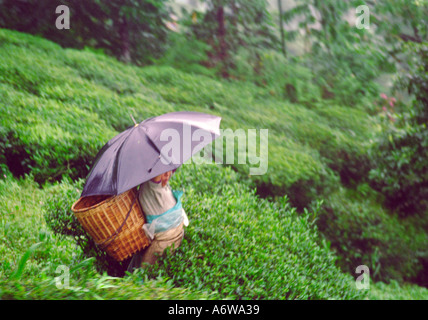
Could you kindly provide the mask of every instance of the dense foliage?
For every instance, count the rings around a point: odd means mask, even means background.
[[[194,110],[205,110],[203,107],[191,107],[190,103],[196,103],[216,112],[216,108],[221,108],[225,124],[238,128],[237,118],[251,124],[261,119],[250,119],[244,107],[250,94],[252,87],[231,83],[227,91],[223,83],[199,76],[191,76],[170,68],[153,68],[141,69],[120,64],[109,58],[92,53],[61,49],[44,40],[2,29],[2,49],[16,54],[16,62],[5,56],[2,60],[3,74],[11,74],[10,70],[21,67],[20,75],[26,75],[29,80],[26,84],[13,77],[2,77],[4,114],[16,115],[15,121],[2,121],[2,130],[14,134],[15,139],[9,138],[1,145],[7,150],[14,149],[19,144],[25,147],[19,159],[28,173],[37,175],[42,183],[48,181],[52,174],[48,169],[64,170],[65,175],[74,176],[76,168],[87,166],[91,161],[66,162],[70,156],[66,148],[69,144],[73,150],[92,152],[89,157],[95,157],[95,146],[100,145],[118,130],[125,128],[127,113],[111,107],[113,102],[101,104],[110,97],[134,107],[136,117],[141,118],[162,110],[167,111],[185,107]],[[232,170],[212,165],[205,169],[186,165],[177,174],[176,187],[186,187],[186,207],[192,219],[181,254],[165,259],[159,270],[151,270],[149,274],[170,277],[175,285],[182,286],[185,281],[192,290],[212,291],[221,296],[264,298],[354,298],[362,296],[352,286],[352,280],[335,266],[335,256],[329,252],[327,243],[321,241],[309,213],[300,217],[285,198],[276,203],[260,199],[244,180]],[[53,241],[69,241],[67,236],[72,236],[81,253],[80,259],[97,257],[90,265],[101,272],[105,271],[117,276],[121,272],[103,255],[97,255],[70,211],[71,204],[77,199],[82,181],[63,180],[59,185],[47,185],[40,191],[44,206],[37,205],[54,234],[48,239],[65,239]],[[67,140],[63,137],[78,137],[85,127],[98,129],[90,134],[92,149],[85,147],[86,139]],[[217,282],[214,273],[208,278],[209,266],[221,269],[224,263],[230,263],[229,271],[222,274],[223,282]],[[33,69],[20,62],[19,57],[47,63],[36,73],[31,73]],[[183,259],[195,264],[194,270],[164,274],[177,267]],[[61,81],[55,81],[56,59],[47,60],[48,54],[56,57],[64,68]],[[243,248],[252,248],[253,264],[239,258]],[[311,149],[295,143],[296,150],[310,159]],[[21,100],[26,103],[21,113],[15,113],[11,108]],[[192,274],[187,272],[203,272],[206,282],[202,283]],[[245,266],[245,279],[236,283],[236,277]],[[14,263],[9,261],[9,266],[2,275],[7,276],[14,270]],[[222,106],[233,102],[238,107],[227,112]],[[305,113],[318,114],[300,107],[296,112],[304,117]],[[257,223],[244,228],[240,226],[254,218]],[[43,117],[36,117],[42,106],[47,106]],[[317,156],[312,162],[323,168],[321,158]],[[219,245],[217,252],[207,251],[215,242]],[[266,270],[266,266],[276,262],[278,269]],[[76,117],[78,110],[88,113],[88,117]],[[270,245],[275,259],[263,250]],[[32,125],[31,119],[43,121],[44,125]],[[6,157],[2,166],[7,174],[8,163]],[[284,289],[271,291],[282,282]],[[223,226],[225,233],[221,233],[215,224]],[[138,107],[138,101],[145,101],[144,108]],[[59,112],[66,106],[72,109],[68,112]],[[206,255],[205,266],[200,256]],[[61,130],[65,132],[58,140],[58,134]],[[72,260],[65,260],[66,265],[73,264]],[[296,131],[296,138],[305,133]],[[11,210],[6,205],[4,215]],[[167,263],[172,269],[161,267]],[[34,81],[35,76],[45,81]],[[199,82],[199,91],[193,88]],[[175,96],[171,93],[179,86]],[[272,285],[266,286],[264,281],[269,281]],[[133,72],[138,78],[128,76]],[[27,258],[38,248],[33,248]],[[48,278],[50,273],[41,273]],[[6,181],[4,191],[10,182]],[[236,233],[229,233],[231,227]],[[272,111],[276,107],[272,101]],[[74,125],[81,128],[70,129]],[[27,166],[25,160],[33,164]],[[17,171],[16,175],[26,173]]]
[[[274,48],[278,47],[278,41],[276,35],[273,30],[274,25],[270,14],[267,9],[267,0],[202,0],[207,8],[204,12],[193,11],[192,19],[184,19],[183,24],[188,26],[188,32],[194,35],[197,39],[210,45],[208,64],[212,66],[217,66],[220,72],[223,77],[229,77],[235,66],[236,54],[239,49],[245,48],[248,54],[247,63],[257,72],[260,61],[260,55],[262,50],[268,48]]]
[[[401,80],[400,85],[406,89],[413,98],[410,106],[393,118],[385,120],[385,131],[374,146],[372,152],[376,161],[376,166],[371,172],[371,179],[372,185],[386,195],[386,202],[389,207],[403,216],[414,215],[424,218],[428,209],[428,169],[427,165],[428,153],[428,59],[428,42],[421,45],[410,45],[413,61],[411,68]],[[387,109],[393,109],[389,105]]]
[[[145,272],[149,278],[165,277],[171,279],[175,285],[201,291],[215,292],[221,297],[239,299],[333,299],[362,298],[362,292],[358,293],[352,283],[352,278],[344,275],[335,265],[335,256],[331,254],[326,243],[318,244],[318,235],[311,219],[316,212],[300,218],[295,210],[290,206],[286,198],[276,204],[260,199],[244,184],[240,183],[238,175],[231,170],[211,165],[205,166],[184,165],[171,182],[173,188],[184,188],[185,196],[183,204],[192,223],[186,228],[184,242],[174,254],[166,257],[155,267]],[[64,182],[60,186],[59,197],[55,197],[47,202],[47,221],[56,233],[73,236],[77,238],[86,256],[93,257],[98,250],[88,240],[69,208],[76,198],[76,185]],[[98,256],[99,270],[119,274],[120,266],[109,261],[106,256]]]
[[[374,191],[366,184],[362,184],[355,190],[340,189],[326,198],[319,211],[318,225],[319,229],[331,242],[331,248],[335,250],[339,257],[338,266],[350,273],[354,272],[356,265],[367,265],[371,272],[371,278],[375,281],[383,281],[388,282],[392,279],[401,282],[406,281],[410,282],[415,281],[424,284],[423,275],[426,271],[422,262],[428,257],[427,245],[428,241],[423,225],[418,220],[410,219],[400,219],[397,215],[392,215],[382,205],[382,196]]]
[[[165,0],[121,0],[105,1],[93,0],[89,1],[69,0],[46,0],[42,1],[34,0],[21,1],[3,0],[0,4],[0,27],[13,29],[42,36],[66,47],[83,48],[87,46],[99,49],[124,61],[140,64],[150,63],[152,58],[159,58],[165,47],[168,34],[168,30],[165,24],[169,19],[168,11]],[[65,12],[56,8],[64,4],[69,10],[69,29],[62,29],[57,27],[57,20],[63,23],[61,15]]]
[[[86,48],[82,50],[67,49],[38,37],[0,28],[0,200],[4,203],[0,212],[3,263],[0,268],[0,298],[115,298],[106,288],[120,286],[121,297],[152,298],[209,298],[294,299],[363,298],[368,292],[356,291],[351,279],[357,265],[368,265],[373,280],[392,284],[376,284],[368,297],[422,297],[426,292],[402,284],[409,281],[427,286],[428,166],[427,27],[426,20],[428,7],[421,1],[383,0],[375,2],[298,0],[296,7],[282,12],[280,18],[288,23],[298,21],[296,30],[282,33],[288,44],[296,38],[304,44],[303,54],[294,56],[283,41],[281,53],[277,46],[273,15],[268,11],[266,1],[206,0],[207,11],[183,11],[177,32],[166,36],[165,22],[170,18],[164,1],[86,2],[62,1],[71,6],[75,27],[68,35],[46,27],[54,17],[43,16],[43,10],[53,8],[55,2],[12,2],[3,0],[0,7],[9,6],[8,14],[0,14],[0,26],[40,34],[68,47]],[[185,188],[185,207],[191,219],[183,244],[174,255],[167,254],[155,267],[124,276],[126,262],[118,264],[97,248],[78,223],[69,208],[77,198],[94,156],[105,142],[132,123],[131,116],[138,120],[174,110],[202,111],[222,116],[222,129],[269,129],[269,142],[258,147],[258,155],[268,155],[267,173],[251,176],[250,165],[236,163],[244,150],[234,149],[235,162],[223,166],[182,166],[172,181],[174,188]],[[346,21],[346,15],[359,4],[367,4],[372,10],[370,31],[359,29]],[[56,267],[68,265],[73,271],[71,290],[57,290],[54,278]],[[383,72],[396,71],[401,74],[393,91],[381,90],[377,79]],[[155,62],[159,65],[142,68],[122,63],[108,55],[139,64]],[[226,162],[217,148],[213,155]],[[34,229],[26,231],[25,224],[35,225]]]
[[[58,188],[65,189],[73,185],[64,181],[63,185],[40,189],[30,176],[25,179],[15,180],[10,173],[0,178],[0,200],[2,204],[0,208],[0,251],[2,258],[2,262],[0,266],[0,300],[14,299],[37,300],[72,300],[91,299],[95,300],[110,299],[120,300],[139,299],[218,299],[219,297],[212,294],[175,287],[167,278],[147,279],[143,282],[144,275],[138,272],[123,278],[113,277],[104,272],[98,273],[93,257],[87,258],[73,238],[55,234],[47,225],[44,218],[45,212],[44,208],[46,199],[51,193],[58,193]],[[69,276],[68,283],[64,278],[67,267]],[[69,198],[62,201],[72,200]]]
[[[59,178],[66,173],[74,177],[85,177],[91,159],[103,143],[131,124],[130,114],[141,120],[160,113],[183,109],[213,113],[223,117],[223,128],[238,129],[269,129],[269,159],[268,174],[253,176],[253,180],[259,187],[259,192],[264,195],[281,195],[287,192],[293,205],[301,209],[322,194],[328,194],[331,188],[336,188],[339,179],[357,179],[362,172],[364,154],[373,124],[365,112],[351,108],[319,104],[310,109],[303,106],[282,101],[269,92],[250,83],[220,81],[203,76],[188,74],[169,67],[147,67],[142,69],[121,64],[111,58],[85,51],[63,50],[51,43],[27,36],[18,37],[16,33],[4,30],[0,36],[3,40],[0,49],[11,54],[4,54],[0,64],[2,72],[2,110],[6,116],[2,118],[3,141],[0,146],[5,154],[13,153],[13,164],[20,164],[16,169],[12,164],[11,169],[16,175],[33,172],[37,181],[42,182]],[[247,177],[250,166],[238,164],[231,164]],[[21,116],[13,120],[17,106],[22,106]],[[252,107],[252,113],[247,112],[248,105]],[[79,122],[71,121],[75,117],[79,117]],[[47,129],[45,123],[52,123]],[[44,116],[36,116],[40,111]],[[298,124],[292,119],[300,119]]]

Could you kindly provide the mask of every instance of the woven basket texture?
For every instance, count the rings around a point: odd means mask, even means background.
[[[139,197],[135,188],[116,196],[91,196],[81,198],[72,205],[72,210],[84,229],[92,238],[95,242],[117,261],[122,261],[131,256],[138,251],[148,246],[150,243],[142,228],[145,221],[144,215],[139,202],[135,197]],[[118,229],[122,226],[121,230],[117,233]],[[126,218],[129,212],[128,218]]]

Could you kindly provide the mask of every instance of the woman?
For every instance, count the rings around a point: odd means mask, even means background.
[[[188,225],[187,217],[181,205],[181,201],[182,191],[172,191],[168,181],[175,170],[166,172],[144,183],[140,186],[139,197],[139,201],[147,221],[143,228],[147,236],[151,239],[151,243],[148,247],[137,253],[132,258],[128,267],[128,271],[131,272],[136,268],[142,267],[146,264],[154,264],[167,248],[175,249],[180,246],[184,235],[184,226]]]

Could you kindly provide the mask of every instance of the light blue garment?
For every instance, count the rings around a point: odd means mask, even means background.
[[[142,227],[150,237],[153,240],[154,234],[172,229],[178,227],[185,220],[187,220],[187,217],[182,207],[181,196],[182,198],[183,193],[182,191],[172,190],[172,192],[176,200],[176,205],[170,209],[163,213],[159,215],[146,215],[147,223]]]

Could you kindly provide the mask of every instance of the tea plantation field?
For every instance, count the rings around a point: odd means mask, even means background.
[[[404,274],[415,266],[410,253],[426,245],[426,235],[410,222],[396,221],[379,204],[378,195],[368,188],[364,180],[371,165],[367,155],[371,140],[379,129],[379,123],[362,108],[345,107],[322,101],[305,106],[284,101],[265,89],[246,82],[220,80],[206,76],[186,73],[168,66],[134,67],[90,50],[64,49],[48,40],[0,28],[0,256],[0,299],[427,299],[428,290],[402,282]],[[158,264],[144,271],[124,274],[120,266],[80,245],[84,237],[70,209],[79,196],[87,173],[98,150],[112,137],[132,124],[130,114],[139,121],[152,116],[179,110],[201,111],[221,116],[223,129],[269,129],[269,166],[265,175],[249,176],[249,165],[183,165],[172,178],[171,186],[185,191],[183,203],[190,220],[183,243],[174,255],[167,254]],[[398,278],[389,284],[372,282],[369,290],[356,290],[354,268],[365,263],[386,278]],[[57,278],[66,267],[70,272],[69,284],[64,286]],[[368,251],[355,253],[356,240],[371,244]],[[372,229],[367,235],[360,232],[369,225]],[[383,250],[374,255],[375,245]],[[385,267],[390,261],[399,262]]]

